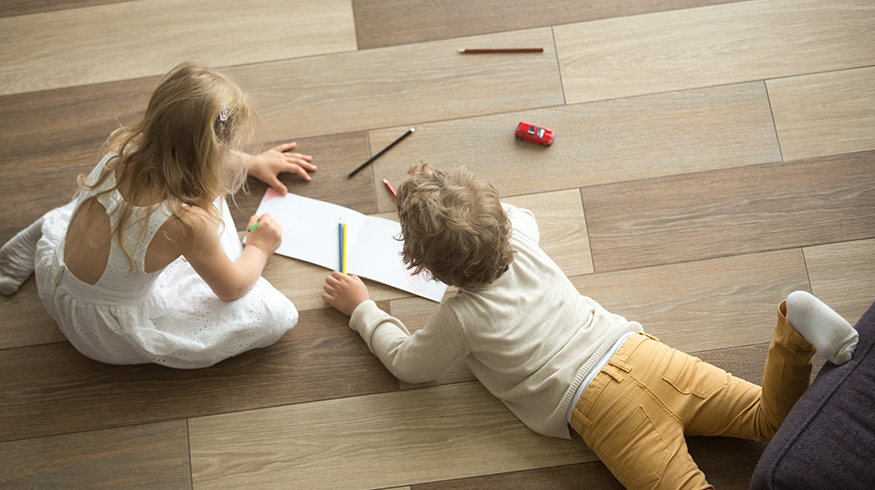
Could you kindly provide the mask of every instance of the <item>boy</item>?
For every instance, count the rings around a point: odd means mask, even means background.
[[[855,329],[809,293],[796,292],[780,305],[775,333],[769,352],[761,388],[666,346],[644,332],[640,324],[610,313],[590,298],[580,295],[556,264],[540,249],[537,223],[531,213],[500,202],[497,190],[465,166],[452,174],[418,165],[409,170],[411,176],[398,188],[397,205],[404,241],[403,258],[414,273],[424,272],[459,289],[456,295],[443,301],[424,327],[412,336],[401,322],[376,307],[360,278],[334,273],[325,280],[323,299],[343,313],[390,372],[406,382],[419,383],[435,378],[453,359],[464,357],[476,377],[528,427],[547,436],[570,438],[569,424],[627,488],[708,488],[706,480],[686,450],[685,435],[719,435],[767,441],[808,385],[814,347],[836,364],[848,361],[858,340]]]

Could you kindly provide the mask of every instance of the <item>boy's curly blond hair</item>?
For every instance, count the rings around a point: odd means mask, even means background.
[[[510,244],[511,224],[499,200],[499,193],[489,182],[478,176],[468,167],[461,167],[451,174],[440,170],[430,170],[427,165],[421,164],[410,169],[411,176],[399,186],[396,203],[404,240],[403,261],[417,274],[424,271],[444,283],[462,288],[482,287],[489,284],[506,271],[513,260],[514,252]]]

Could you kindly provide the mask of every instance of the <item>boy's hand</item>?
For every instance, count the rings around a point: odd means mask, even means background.
[[[311,177],[308,172],[316,171],[317,167],[311,163],[312,156],[289,152],[296,147],[296,143],[292,142],[279,145],[255,156],[249,167],[249,175],[253,176],[266,183],[283,196],[287,193],[287,188],[278,178],[279,174],[286,172],[296,174],[306,181],[310,181]]]
[[[261,216],[251,216],[247,225],[246,244],[258,247],[262,250],[269,256],[275,252],[282,242],[282,234],[281,225],[271,218],[269,214],[265,214]],[[257,223],[259,224],[251,231],[247,231]]]
[[[322,298],[332,306],[345,315],[351,316],[356,307],[363,302],[370,299],[367,287],[358,276],[341,274],[343,273],[334,270],[331,275],[327,277],[323,288],[324,292]]]
[[[433,173],[429,167],[428,169],[428,164],[420,162],[422,163],[411,165],[406,174],[413,175],[430,175]]]

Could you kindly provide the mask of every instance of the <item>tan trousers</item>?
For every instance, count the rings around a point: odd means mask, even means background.
[[[571,425],[625,487],[655,489],[712,488],[687,451],[685,435],[734,437],[763,441],[771,438],[795,403],[808,387],[814,348],[790,327],[786,319],[786,306],[783,301],[778,309],[778,316],[764,371],[762,387],[732,376],[724,371],[665,345],[647,334],[636,334],[625,342],[584,392],[574,410]]]

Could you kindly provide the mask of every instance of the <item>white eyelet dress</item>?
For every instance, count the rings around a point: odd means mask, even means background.
[[[76,278],[64,265],[64,247],[67,228],[78,207],[86,200],[101,190],[116,185],[112,173],[100,188],[81,193],[74,201],[45,215],[35,257],[35,272],[38,290],[44,306],[73,346],[83,354],[98,361],[114,364],[156,363],[165,366],[184,369],[205,367],[249,350],[271,345],[296,324],[299,315],[293,303],[262,277],[244,297],[228,302],[220,300],[182,256],[159,272],[145,273],[144,266],[147,245],[170,215],[166,206],[161,205],[150,215],[144,236],[141,224],[146,214],[146,208],[135,208],[130,219],[138,222],[125,230],[125,247],[134,259],[136,268],[134,272],[114,236],[107,266],[97,283],[90,285]],[[224,199],[219,199],[224,221],[223,229],[218,230],[221,245],[233,262],[243,251],[234,223]],[[118,223],[123,198],[117,190],[97,198],[106,210],[114,230]],[[106,156],[86,180],[90,183],[95,182],[110,155]]]

